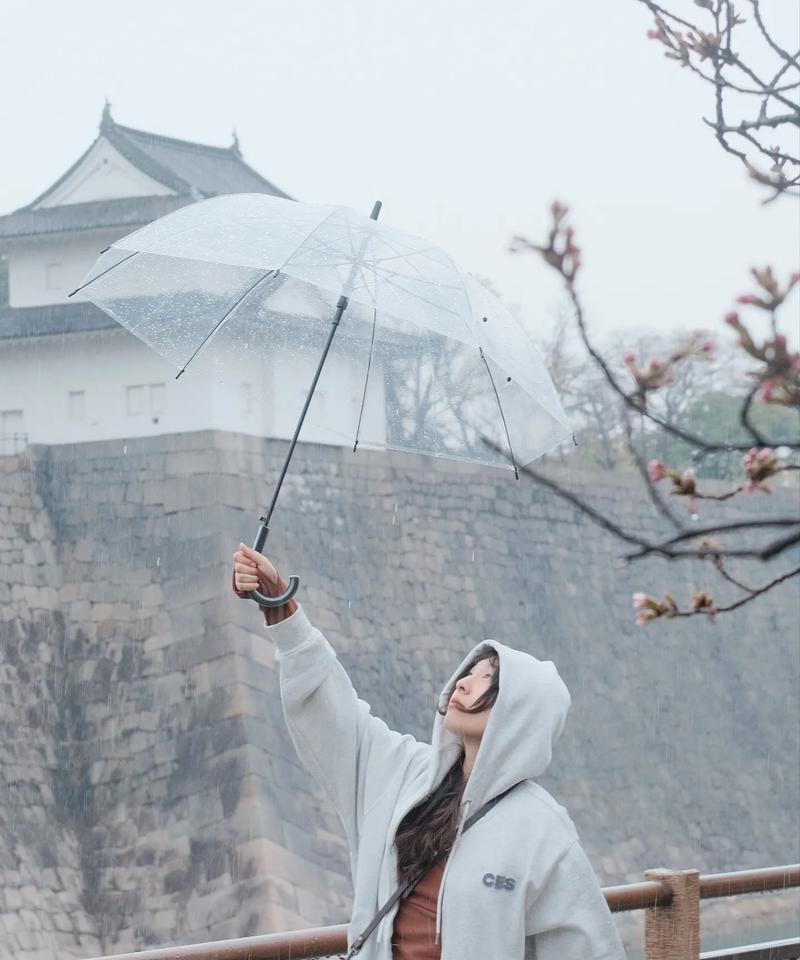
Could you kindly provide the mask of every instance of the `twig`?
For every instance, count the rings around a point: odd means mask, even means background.
[[[702,608],[690,611],[674,611],[670,613],[668,618],[679,617],[690,617],[700,615],[705,615],[713,617],[717,614],[730,612],[739,608],[772,589],[776,586],[795,576],[800,575],[800,566],[774,579],[762,587],[754,590],[746,596],[735,602],[723,607]]]
[[[760,529],[791,526],[800,524],[800,518],[788,517],[772,519],[735,521],[730,523],[714,525],[683,532],[670,539],[643,549],[639,552],[626,555],[624,559],[633,560],[653,552],[668,556],[671,546],[699,537],[703,537],[715,533],[724,533],[748,529]],[[724,554],[731,556],[735,554],[726,550]],[[760,555],[760,551],[747,555]],[[679,556],[682,554],[672,554],[672,556]]]
[[[632,456],[652,502],[661,515],[677,530],[684,530],[684,526],[672,512],[649,475],[646,464],[636,448],[633,441],[630,418],[627,410],[623,407],[623,420],[627,444],[629,450]]]

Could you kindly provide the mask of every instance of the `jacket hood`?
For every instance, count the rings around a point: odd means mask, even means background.
[[[562,731],[571,702],[570,694],[552,661],[543,661],[493,640],[487,640],[475,646],[464,658],[440,693],[439,708],[445,711],[459,674],[481,648],[491,647],[499,657],[499,689],[463,797],[464,802],[469,801],[473,812],[486,802],[523,779],[535,779],[543,774],[551,761],[554,746]],[[439,757],[435,777],[437,783],[461,751],[459,738],[444,727],[443,716],[437,712],[433,727],[432,744]]]

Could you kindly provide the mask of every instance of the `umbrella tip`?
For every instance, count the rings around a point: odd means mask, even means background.
[[[382,206],[382,202],[378,200],[374,204],[373,209],[369,217],[374,220],[377,220],[381,210]]]
[[[177,374],[175,378],[175,380],[179,379],[185,371],[186,369],[184,366]]]

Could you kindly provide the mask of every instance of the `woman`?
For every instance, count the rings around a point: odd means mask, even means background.
[[[554,665],[491,640],[475,647],[458,668],[440,696],[431,745],[390,730],[357,695],[327,639],[311,624],[293,599],[282,607],[262,610],[280,668],[280,690],[289,730],[301,760],[329,797],[343,823],[351,851],[354,902],[347,943],[351,947],[399,887],[422,876],[407,896],[398,899],[364,940],[359,957],[366,960],[624,960],[624,950],[604,898],[568,813],[535,780],[547,767],[570,705],[570,696]],[[233,590],[241,598],[256,589],[276,597],[287,585],[269,560],[242,544],[234,555]],[[480,822],[468,823],[472,815],[481,811]]]

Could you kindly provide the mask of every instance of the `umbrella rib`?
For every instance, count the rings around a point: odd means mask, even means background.
[[[480,355],[490,379],[494,391],[508,444],[509,450],[516,479],[519,479],[519,472],[514,455],[506,421],[502,406],[496,386],[482,347],[479,346]]]
[[[68,294],[68,298],[70,298],[85,288],[89,285],[105,275],[128,261],[133,257],[140,253],[142,251],[134,251],[123,259],[112,265],[74,290]]]
[[[365,405],[372,360],[376,328],[377,310],[373,307],[373,321],[370,345],[364,388],[357,426],[353,452],[356,452],[359,441],[359,437],[363,414]]]
[[[249,287],[242,293],[195,350],[175,377],[176,380],[185,372],[189,365],[220,328],[231,316],[244,299],[261,283],[270,276],[276,275],[280,272],[274,269],[268,271],[261,276]]]

